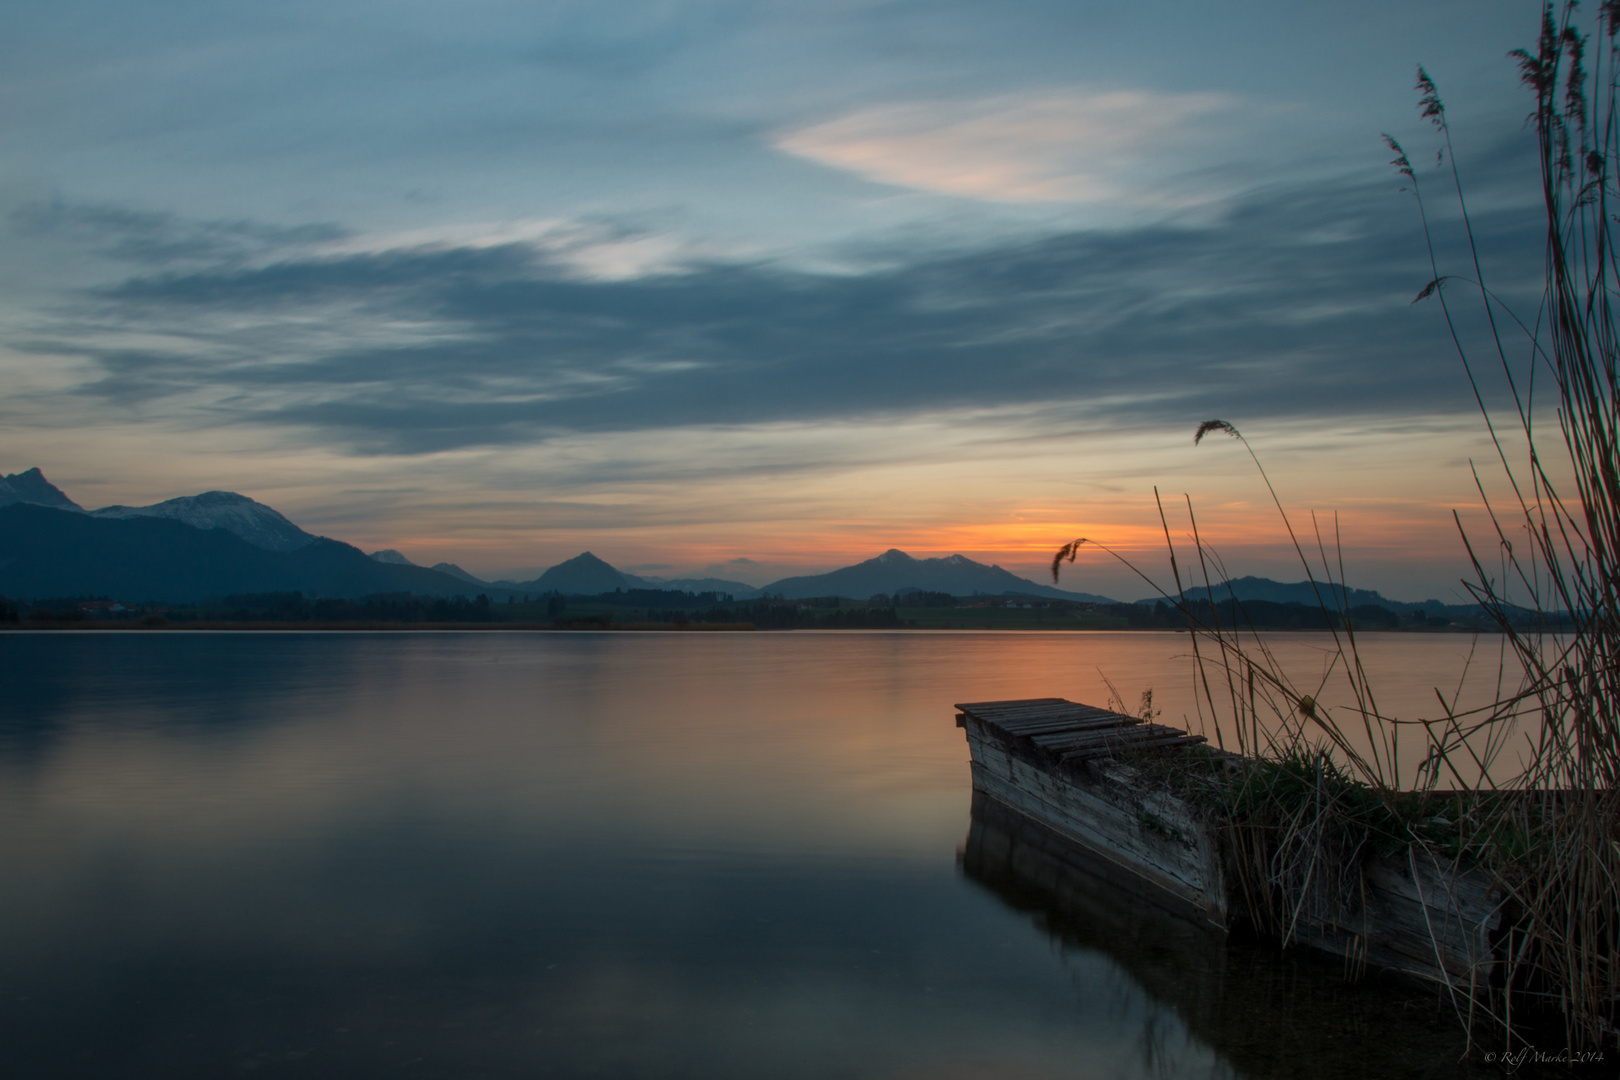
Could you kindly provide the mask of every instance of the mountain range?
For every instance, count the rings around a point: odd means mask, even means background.
[[[753,599],[761,594],[761,589],[739,582],[714,578],[680,578],[672,579],[644,577],[613,567],[588,551],[542,572],[535,578],[525,581],[504,578],[491,581],[478,578],[452,563],[436,563],[431,569],[455,576],[473,584],[511,592],[541,593],[556,592],[568,595],[594,595],[634,589],[670,590],[697,593],[711,592],[729,594],[738,599]],[[393,548],[371,552],[371,558],[381,562],[405,565],[417,565]]]
[[[213,491],[141,507],[111,506],[87,512],[35,469],[0,477],[0,594],[16,599],[106,595],[120,600],[186,602],[235,594],[292,591],[321,596],[352,597],[390,592],[449,597],[470,592],[468,581],[430,569],[380,563],[350,545],[305,532],[274,509],[237,493]]]
[[[222,528],[260,549],[281,552],[294,551],[316,543],[320,538],[304,531],[275,510],[248,497],[225,491],[209,491],[198,495],[181,497],[142,507],[111,506],[92,511],[92,517],[114,519],[144,517],[174,520],[198,529]]]
[[[21,599],[98,595],[129,601],[161,600],[179,602],[254,592],[297,591],[310,595],[355,597],[391,591],[449,597],[473,592],[586,595],[645,589],[724,593],[740,600],[769,595],[792,599],[832,596],[860,599],[919,590],[960,596],[1009,594],[1112,604],[1108,597],[1043,585],[960,555],[919,559],[897,549],[828,573],[785,578],[760,587],[718,578],[648,578],[620,570],[587,551],[525,581],[486,581],[449,562],[423,568],[392,548],[367,554],[348,544],[309,533],[272,508],[236,492],[210,491],[141,507],[111,506],[88,512],[33,468],[0,478],[0,595]],[[1245,576],[1215,587],[1215,597],[1316,605],[1317,586]],[[1370,590],[1339,589],[1346,606],[1374,604],[1400,611],[1461,611],[1435,600],[1413,603],[1393,602]]]
[[[117,519],[22,502],[0,508],[0,594],[13,598],[104,596],[130,602],[185,602],[244,593],[293,592],[332,597],[355,597],[388,592],[449,597],[475,591],[458,579],[423,568],[380,564],[349,545],[322,537],[290,552],[258,547],[225,528],[199,528],[174,519],[143,515]]]
[[[945,557],[917,559],[895,548],[872,559],[824,574],[786,578],[763,587],[763,592],[791,599],[825,596],[864,598],[881,593],[892,595],[905,591],[945,592],[955,596],[1018,594],[1092,602],[1113,603],[1108,598],[1092,594],[1067,591],[1029,581],[997,566],[987,566],[958,554]]]
[[[1417,611],[1453,615],[1478,613],[1475,605],[1449,605],[1436,599],[1413,602],[1391,600],[1374,591],[1310,581],[1283,583],[1265,578],[1246,576],[1219,583],[1211,588],[1187,589],[1185,595],[1190,600],[1203,600],[1212,596],[1218,603],[1235,597],[1238,601],[1261,601],[1280,604],[1293,603],[1315,608],[1322,604],[1347,609],[1364,605],[1381,606],[1398,613]],[[1158,596],[1136,602],[1150,605],[1159,601]]]
[[[878,594],[893,595],[910,591],[935,591],[957,596],[1018,594],[1107,603],[1114,601],[1093,594],[1064,591],[1023,579],[997,566],[987,566],[960,555],[939,558],[917,559],[894,548],[872,559],[825,574],[785,578],[758,588],[738,582],[712,578],[657,579],[643,577],[618,569],[588,551],[552,567],[530,581],[489,583],[500,590],[587,596],[636,589],[652,589],[723,593],[742,600],[768,595],[792,599],[837,596],[863,600]],[[385,551],[372,553],[374,559],[393,561],[400,553]],[[456,571],[450,564],[440,564],[436,569]]]

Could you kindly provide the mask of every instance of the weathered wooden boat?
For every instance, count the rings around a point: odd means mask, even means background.
[[[1217,808],[1189,803],[1142,766],[1143,754],[1180,752],[1204,743],[1202,737],[1112,711],[1054,698],[957,704],[957,723],[968,736],[974,792],[1036,823],[1070,844],[1075,858],[1138,881],[1159,904],[1222,931],[1251,915],[1231,873],[1230,829]],[[1298,915],[1289,927],[1288,941],[1343,957],[1351,969],[1373,968],[1462,988],[1487,986],[1495,963],[1494,944],[1501,921],[1501,896],[1485,872],[1461,871],[1414,847],[1401,857],[1368,857],[1359,862],[1359,879],[1348,900],[1326,905],[1293,898]]]
[[[971,754],[974,789],[1043,825],[1098,858],[1155,886],[1165,903],[1225,928],[1229,916],[1218,844],[1205,817],[1165,789],[1144,784],[1138,771],[1117,758],[1126,747],[1170,749],[1203,741],[1197,737],[1117,713],[1054,698],[957,704],[959,725],[965,729]]]

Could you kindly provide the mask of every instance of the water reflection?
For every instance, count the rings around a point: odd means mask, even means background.
[[[1403,1076],[1448,1077],[1500,1076],[1500,1072],[1462,1060],[1467,1045],[1461,1030],[1437,998],[1410,986],[1374,980],[1363,986],[1347,985],[1331,961],[1306,955],[1285,957],[1262,945],[1230,940],[1155,903],[1153,896],[1105,862],[1085,855],[1045,828],[975,791],[970,830],[958,860],[964,875],[1031,918],[1042,931],[1065,949],[1106,955],[1128,974],[1132,986],[1149,999],[1138,1040],[1143,1068],[1158,1075],[1175,1075],[1189,1040],[1210,1047],[1235,1074],[1250,1078]]]
[[[1048,695],[1098,700],[1101,668],[1124,687],[1179,681],[1176,635],[17,634],[0,635],[0,1051],[8,1077],[702,1076],[999,1077],[1223,1076],[1249,1060],[1171,992],[1186,949],[1152,945],[1145,922],[1128,957],[1093,947],[1053,949],[1020,912],[958,875],[952,858],[969,823],[968,751],[951,721],[953,701]],[[1157,969],[1140,957],[1168,947]]]

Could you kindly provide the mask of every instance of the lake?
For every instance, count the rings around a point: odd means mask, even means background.
[[[1332,963],[1201,937],[1094,882],[992,864],[980,855],[1007,825],[973,816],[967,747],[953,720],[953,702],[1053,695],[1104,705],[1109,681],[1129,700],[1150,686],[1168,722],[1192,707],[1187,635],[1147,633],[169,633],[0,634],[0,1052],[6,1077],[738,1077],[965,1078],[1471,1075],[1455,1025],[1432,995],[1342,986]],[[1381,706],[1420,710],[1461,679],[1470,639],[1445,635],[1369,635],[1364,656],[1388,689]],[[1322,669],[1322,638],[1297,634],[1273,639],[1291,664]]]

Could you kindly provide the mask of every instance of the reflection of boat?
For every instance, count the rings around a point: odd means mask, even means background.
[[[1269,948],[1232,942],[1206,919],[1165,898],[1163,893],[978,790],[974,791],[970,831],[958,859],[963,873],[1014,909],[1032,914],[1045,931],[1067,946],[1105,954],[1155,1002],[1174,1011],[1191,1034],[1232,1066],[1237,1075],[1256,1078],[1312,1076],[1322,1078],[1421,1075],[1439,1078],[1494,1075],[1462,1061],[1467,1042],[1455,1019],[1433,995],[1413,1001],[1344,981],[1338,966],[1330,961],[1281,955]],[[1153,1033],[1144,1031],[1144,1048]]]
[[[1245,909],[1223,874],[1222,824],[1210,809],[1194,807],[1140,770],[1115,757],[1120,750],[1181,749],[1203,741],[1183,732],[1057,698],[958,704],[957,724],[964,729],[972,755],[973,790],[1023,815],[1082,852],[1096,871],[1117,879],[1128,878],[1160,903],[1223,929]],[[1457,873],[1414,849],[1401,857],[1365,859],[1348,909],[1318,910],[1328,905],[1299,901],[1291,940],[1347,959],[1347,963],[1457,986],[1484,985],[1492,972],[1492,939],[1501,919],[1490,880],[1479,872]]]
[[[1091,858],[1056,833],[977,790],[973,793],[971,829],[958,861],[967,877],[989,888],[1012,907],[1042,915],[1048,929],[1069,944],[1111,953],[1153,995],[1181,1005],[1212,1001],[1219,994],[1226,936],[1204,919],[1168,903],[1156,889],[1144,889],[1140,880],[1107,862]]]

